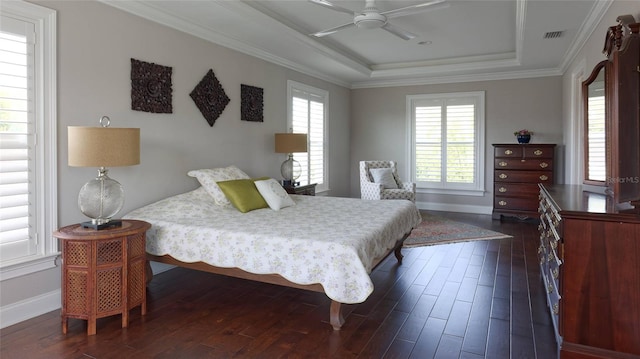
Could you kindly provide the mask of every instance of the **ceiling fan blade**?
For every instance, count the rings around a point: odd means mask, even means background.
[[[405,40],[410,40],[417,37],[418,36],[408,31],[402,29],[389,23],[388,23],[381,27],[383,29]]]
[[[318,37],[323,37],[329,35],[330,35],[339,31],[355,25],[354,23],[350,23],[346,24],[331,28],[318,32],[309,35],[313,36]]]
[[[355,13],[354,11],[334,4],[326,0],[307,0],[310,2],[330,9],[352,15],[356,14]]]
[[[450,6],[445,0],[435,0],[428,2],[414,5],[397,9],[387,11],[380,13],[388,18],[393,18],[410,15],[425,11],[439,10]]]

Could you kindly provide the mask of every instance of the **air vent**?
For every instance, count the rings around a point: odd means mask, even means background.
[[[561,37],[563,35],[564,31],[552,31],[554,32],[549,32],[545,33],[544,38],[544,39],[557,38]]]

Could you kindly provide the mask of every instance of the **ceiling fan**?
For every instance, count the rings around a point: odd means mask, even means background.
[[[366,0],[365,8],[360,13],[334,4],[327,0],[307,0],[313,3],[333,10],[349,14],[353,16],[353,21],[349,23],[331,28],[311,34],[316,37],[323,37],[353,26],[364,29],[372,29],[381,28],[405,40],[409,40],[418,36],[389,23],[388,19],[411,15],[428,10],[433,10],[450,6],[443,0],[436,0],[383,12],[380,12],[375,5],[375,0]]]

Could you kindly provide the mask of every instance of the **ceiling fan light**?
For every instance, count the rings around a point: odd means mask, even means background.
[[[386,24],[387,20],[385,16],[378,13],[367,13],[355,16],[354,20],[354,24],[359,28],[368,29],[373,29],[380,28]]]

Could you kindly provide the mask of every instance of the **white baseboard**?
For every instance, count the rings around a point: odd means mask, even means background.
[[[465,205],[444,203],[422,202],[416,202],[416,206],[420,209],[425,210],[441,211],[454,212],[466,213],[481,214],[486,214],[491,215],[493,210],[492,206]]]
[[[51,292],[46,293],[4,306],[0,306],[0,329],[4,328],[41,315],[61,308],[61,290],[58,289]],[[158,274],[176,267],[174,266],[162,263],[151,262],[152,269],[154,274]]]
[[[46,293],[17,302],[4,306],[0,307],[0,328],[4,328],[12,325],[38,316],[61,308],[61,290],[59,289],[54,291]]]

